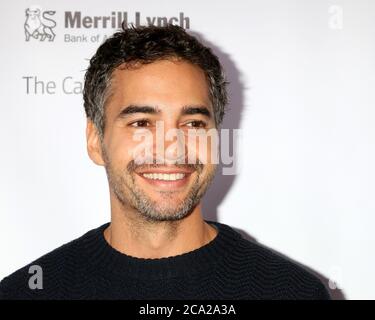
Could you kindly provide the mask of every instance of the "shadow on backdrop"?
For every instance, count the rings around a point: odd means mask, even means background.
[[[224,129],[239,129],[244,107],[244,95],[245,87],[241,79],[241,73],[229,55],[224,52],[218,47],[208,41],[199,32],[188,32],[200,39],[206,45],[211,48],[218,57],[225,71],[227,80],[229,83],[228,87],[229,99],[229,106],[221,127]],[[218,166],[216,175],[202,202],[202,208],[204,215],[204,219],[212,221],[218,221],[218,208],[220,204],[225,198],[234,182],[236,175],[223,175],[222,172],[223,167],[221,163]],[[234,228],[238,232],[246,239],[270,250],[276,254],[290,261],[295,263],[316,276],[323,282],[330,294],[333,300],[346,300],[345,295],[341,289],[331,289],[329,286],[329,278],[307,266],[302,264],[279,252],[260,243],[252,236],[243,230]]]

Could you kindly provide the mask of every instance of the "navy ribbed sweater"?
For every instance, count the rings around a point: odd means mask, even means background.
[[[172,257],[157,259],[145,259],[132,257],[121,253],[112,248],[105,240],[103,233],[108,223],[90,231],[79,238],[64,245],[47,254],[2,280],[0,284],[0,299],[7,299],[330,299],[329,294],[319,279],[298,265],[260,245],[246,240],[229,226],[218,222],[206,221],[218,229],[218,234],[211,242],[202,247],[190,252]],[[29,289],[29,280],[32,275],[28,272],[31,265],[41,266],[43,273],[43,289]]]

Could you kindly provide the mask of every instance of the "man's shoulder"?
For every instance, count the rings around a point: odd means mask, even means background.
[[[12,273],[1,280],[0,285],[0,299],[14,299],[55,298],[58,293],[57,287],[63,287],[64,275],[74,273],[78,264],[85,259],[84,254],[84,242],[97,228],[87,232],[81,236],[64,244],[57,248],[43,255],[37,259]],[[53,288],[52,293],[45,289],[46,287]]]
[[[259,292],[269,293],[271,299],[276,292],[275,289],[279,291],[280,295],[293,299],[331,299],[327,289],[320,278],[310,269],[278,252],[259,243],[255,240],[247,239],[241,234],[236,250],[233,250],[228,256],[229,261],[227,263],[235,264],[236,272],[245,276],[242,280],[246,279],[251,283],[255,283],[259,285]]]

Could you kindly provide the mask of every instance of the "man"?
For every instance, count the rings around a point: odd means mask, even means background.
[[[212,51],[179,27],[169,25],[165,27],[134,27],[115,34],[102,45],[91,60],[85,77],[84,104],[87,117],[87,151],[93,162],[105,167],[110,187],[111,222],[90,231],[81,237],[49,253],[4,279],[0,286],[0,296],[4,299],[243,299],[330,299],[327,291],[318,279],[297,265],[262,247],[246,240],[226,224],[203,220],[200,202],[214,176],[216,165],[211,152],[202,156],[204,151],[215,149],[213,139],[206,139],[206,143],[192,143],[195,139],[187,139],[195,132],[205,133],[220,127],[227,102],[226,83],[221,65]],[[140,148],[141,140],[135,137],[150,132],[149,150]],[[180,139],[159,138],[161,125],[164,133],[178,130]],[[30,267],[42,272],[42,286],[38,287],[37,278],[31,280]],[[193,161],[185,161],[191,154]]]

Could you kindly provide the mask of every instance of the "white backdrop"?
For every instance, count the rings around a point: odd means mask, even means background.
[[[90,27],[90,16],[111,16],[113,12],[127,12],[128,22],[134,22],[138,11],[142,25],[147,23],[147,17],[176,17],[176,21],[202,37],[222,59],[230,81],[231,107],[224,125],[228,128],[243,128],[239,157],[241,169],[237,176],[217,178],[205,201],[205,216],[240,229],[249,236],[312,269],[327,282],[331,278],[341,290],[332,290],[334,297],[352,299],[375,299],[374,255],[375,192],[375,92],[375,2],[370,0],[334,1],[321,0],[182,1],[117,1],[43,1],[35,3],[28,1],[0,1],[2,44],[0,53],[1,65],[0,143],[0,279],[58,246],[109,220],[110,216],[108,188],[104,169],[93,164],[86,155],[85,136],[85,118],[80,87],[88,61],[105,35],[109,35],[115,30],[108,26]],[[26,9],[38,5],[42,12],[56,11],[47,16],[57,23],[52,29],[56,36],[53,41],[25,38]],[[79,27],[78,21],[65,21],[69,12],[84,19]]]

